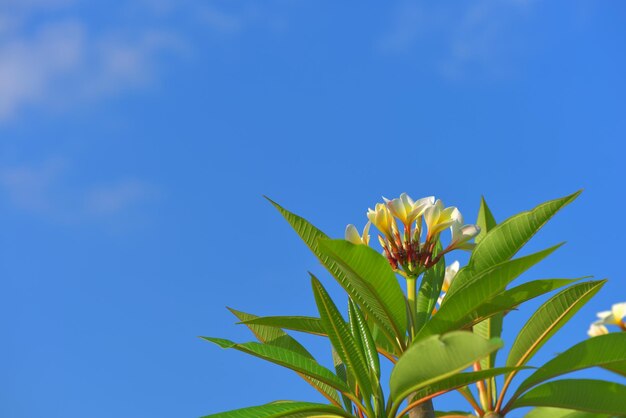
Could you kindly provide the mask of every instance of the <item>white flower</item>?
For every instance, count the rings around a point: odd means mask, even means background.
[[[445,268],[444,279],[442,286],[442,293],[438,300],[440,306],[454,278],[458,272],[460,266],[458,261],[455,261]]]
[[[480,228],[476,225],[468,224],[464,224],[462,215],[455,207],[451,217],[454,221],[450,227],[451,231],[451,239],[450,246],[451,248],[466,249],[471,249],[476,245],[473,243],[469,243],[468,241],[475,237],[480,232]]]
[[[421,216],[426,208],[434,204],[434,197],[432,196],[413,201],[406,193],[402,193],[399,198],[397,198],[390,200],[383,197],[383,198],[391,213],[405,225],[409,225],[420,216]]]
[[[601,335],[608,334],[609,332],[607,328],[603,325],[597,322],[591,324],[587,332],[587,334],[591,337],[595,337]]]
[[[626,316],[626,302],[622,302],[613,305],[611,311],[605,311],[597,313],[598,320],[596,324],[609,325],[614,325],[623,326],[624,317]]]
[[[458,261],[455,261],[445,268],[444,281],[443,280],[442,290],[443,292],[447,292],[454,278],[458,272],[459,270],[459,266],[460,266]]]
[[[368,245],[370,238],[369,233],[371,222],[368,222],[364,228],[362,236],[360,235],[356,227],[351,224],[347,225],[345,232],[345,239],[355,244],[361,244]]]
[[[377,203],[374,210],[368,208],[367,216],[370,222],[389,239],[393,239],[393,233],[395,222],[387,205],[381,203]]]
[[[427,207],[424,212],[424,217],[428,230],[428,238],[433,236],[451,226],[455,221],[452,217],[454,212],[459,210],[453,207],[444,208],[443,202],[439,199],[432,205]]]

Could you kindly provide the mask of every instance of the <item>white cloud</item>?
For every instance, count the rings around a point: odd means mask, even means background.
[[[377,46],[381,51],[396,53],[403,53],[408,52],[426,29],[428,22],[424,8],[416,3],[404,3],[401,7],[396,10],[392,18],[392,23],[386,32],[381,37],[378,41]]]
[[[240,32],[242,30],[244,22],[244,17],[232,14],[228,14],[212,7],[204,6],[199,11],[199,19],[217,32],[224,34],[232,34]]]
[[[30,213],[53,221],[68,222],[78,222],[106,220],[119,215],[125,214],[158,197],[160,193],[156,187],[142,180],[131,178],[124,178],[114,182],[79,184],[80,180],[72,175],[71,166],[65,159],[53,158],[38,164],[29,164],[0,168],[0,200],[24,213]]]
[[[156,192],[155,188],[144,182],[134,179],[127,179],[111,185],[95,187],[86,194],[85,198],[86,210],[90,213],[96,215],[108,215],[118,213],[155,196]]]
[[[50,211],[55,205],[53,192],[56,184],[65,171],[66,165],[65,161],[58,159],[51,159],[41,164],[34,166],[18,166],[6,168],[0,170],[0,185],[5,199],[16,208],[30,212],[43,213]]]
[[[285,24],[281,14],[284,7],[249,1],[219,1],[203,2],[195,0],[143,0],[107,6],[107,14],[96,21],[84,13],[76,0],[0,0],[0,125],[21,117],[34,109],[57,112],[109,96],[147,87],[159,80],[161,65],[167,57],[193,51],[194,45],[182,39],[180,33],[189,32],[189,24],[196,30],[207,29],[211,37],[227,39],[257,26],[273,30],[282,30]],[[174,27],[176,32],[164,29]]]
[[[75,72],[82,62],[85,48],[84,35],[82,28],[78,24],[69,22],[41,28],[35,36],[28,38],[15,37],[6,39],[0,43],[0,119],[7,119],[15,115],[16,111],[25,105],[42,101],[51,93],[54,85]]]
[[[516,40],[510,28],[526,16],[531,2],[523,0],[510,0],[497,2],[486,0],[468,2],[466,7],[454,6],[447,3],[420,3],[405,1],[394,11],[389,28],[378,40],[376,46],[380,52],[396,54],[418,54],[432,58],[436,67],[445,77],[458,78],[474,70],[496,75],[508,72],[510,68],[508,61],[517,45]]]
[[[139,27],[126,32],[114,27],[101,29],[100,33],[90,29],[83,20],[63,15],[71,15],[71,2],[60,0],[54,1],[31,0],[12,7],[0,4],[0,123],[8,121],[34,106],[47,106],[54,109],[118,93],[128,89],[143,87],[151,81],[159,60],[165,53],[180,52],[184,47],[182,41],[176,36],[167,32]],[[40,12],[53,7],[62,10],[61,17],[48,18]]]
[[[255,29],[259,29],[283,32],[288,24],[285,15],[287,3],[280,3],[268,1],[261,2],[248,0],[235,2],[231,1],[199,2],[195,2],[191,8],[198,23],[210,29],[214,35],[231,36]]]

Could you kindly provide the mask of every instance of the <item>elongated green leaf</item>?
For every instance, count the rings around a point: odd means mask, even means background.
[[[480,230],[479,234],[475,237],[474,241],[478,244],[486,235],[490,231],[497,225],[496,221],[493,215],[484,198],[485,197],[481,197],[481,203],[479,209],[476,225],[479,226]]]
[[[416,330],[420,330],[430,317],[432,312],[441,293],[445,272],[445,257],[441,257],[437,264],[425,272],[422,278],[416,302],[417,311],[416,316]],[[442,246],[439,240],[433,252],[436,257],[442,249]]]
[[[265,317],[258,317],[242,319],[240,323],[249,326],[262,326],[277,329],[286,329],[315,335],[326,336],[326,332],[320,318],[304,316],[267,316]],[[383,352],[391,354],[394,353],[395,348],[380,332],[378,327],[375,322],[368,321],[369,327],[377,348]]]
[[[296,340],[280,329],[273,326],[268,326],[261,324],[248,323],[245,321],[252,321],[258,317],[254,315],[228,308],[233,314],[249,328],[260,342],[274,345],[294,351],[306,357],[313,358],[313,356]]]
[[[387,356],[393,355],[396,349],[385,335],[380,329],[379,325],[369,317],[366,319],[369,328],[374,339],[376,345],[380,353],[386,353]]]
[[[604,368],[622,376],[626,377],[626,362],[623,362],[619,363],[613,363],[609,365],[604,366]]]
[[[301,332],[324,336],[326,335],[320,318],[303,316],[266,316],[264,317],[257,317],[246,320],[242,320],[242,323],[246,325],[260,325],[285,329]]]
[[[525,302],[549,292],[570,284],[581,279],[542,279],[529,282],[523,284],[505,291],[493,297],[493,298],[481,305],[467,317],[467,323],[472,323],[481,318],[490,317],[495,313],[501,313],[505,314],[516,308],[521,304]]]
[[[352,299],[360,305],[379,325],[381,330],[385,336],[396,349],[396,355],[400,352],[400,346],[397,342],[397,335],[395,335],[393,320],[382,313],[376,296],[369,289],[368,284],[359,282],[355,283],[354,279],[348,277],[335,261],[320,251],[318,240],[328,238],[325,234],[303,218],[288,211],[275,202],[268,198],[270,202],[278,210],[327,269],[348,293]],[[406,331],[406,312],[403,313],[405,320],[399,319],[400,323],[395,326]],[[389,286],[397,288],[388,292],[397,293],[398,290],[402,293],[397,282]]]
[[[341,417],[352,418],[353,416],[338,408],[333,406],[306,402],[281,401],[264,405],[251,407],[225,412],[208,415],[202,418],[267,418],[300,417],[306,416],[311,417]]]
[[[332,357],[335,370],[336,374],[341,380],[345,382],[353,393],[357,391],[356,390],[353,376],[348,374],[346,367],[333,346],[331,344]],[[346,395],[342,393],[341,395],[344,403],[345,409],[348,411],[352,411],[352,402]]]
[[[344,240],[333,240],[319,239],[319,245],[320,251],[335,262],[344,273],[347,280],[344,287],[352,298],[356,302],[374,318],[379,318],[378,323],[400,342],[404,339],[407,329],[407,318],[404,303],[404,296],[397,279],[387,260],[375,250],[365,245],[356,245]]]
[[[582,379],[565,379],[545,383],[532,389],[514,401],[510,409],[514,409],[529,406],[539,406],[556,407],[598,413],[612,414],[622,416],[626,413],[626,386],[616,383],[598,380]]]
[[[468,265],[459,271],[450,287],[449,292],[455,292],[456,288],[464,285],[467,280],[481,271],[501,263],[513,257],[548,220],[557,212],[576,198],[581,193],[580,191],[571,195],[543,203],[529,211],[514,215],[491,229],[483,238],[479,240],[471,255]]]
[[[455,374],[494,351],[502,347],[503,343],[498,337],[491,340],[486,340],[470,332],[456,331],[443,335],[434,335],[419,341],[412,345],[399,359],[392,371],[390,381],[391,398],[397,402],[407,397],[410,393],[447,378]]]
[[[492,316],[476,324],[473,329],[476,334],[486,339],[496,337],[500,337],[502,328],[504,312],[498,312]],[[497,224],[495,219],[483,196],[481,200],[476,224],[481,230],[474,240],[478,244],[484,238],[486,234],[494,228]],[[497,351],[480,361],[481,369],[484,370],[494,367]],[[495,380],[492,379],[489,385],[493,391],[492,396],[495,400],[496,397],[495,388]]]
[[[506,261],[478,272],[474,272],[466,276],[463,286],[450,287],[441,305],[445,305],[456,294],[472,286],[480,285],[485,286],[494,281],[493,277],[501,276],[505,277],[505,286],[528,269],[544,259],[563,245],[565,243],[560,243],[543,250],[529,255]],[[502,278],[496,282],[501,284]],[[497,286],[498,290],[502,290],[501,286]],[[452,283],[456,283],[456,276]]]
[[[319,364],[314,360],[298,353],[281,347],[253,342],[238,344],[229,340],[209,337],[201,337],[204,339],[214,343],[223,348],[231,348],[282,366],[303,374],[310,377],[325,383],[342,392],[350,391],[343,381],[329,370]]]
[[[375,343],[363,314],[355,303],[350,298],[349,303],[350,324],[354,324],[354,331],[355,337],[359,342],[370,370],[374,372],[376,379],[380,379],[380,363],[378,354]]]
[[[538,407],[530,411],[524,418],[612,418],[610,415],[578,411],[566,409],[550,407]]]
[[[473,313],[482,305],[504,290],[509,283],[528,269],[552,253],[559,246],[555,246],[548,249],[526,256],[504,262],[488,269],[481,273],[452,295],[448,294],[437,312],[418,334],[420,338],[425,336],[443,333],[450,330],[457,329],[467,323],[467,317]]]
[[[275,345],[294,351],[307,357],[313,359],[313,356],[299,343],[293,338],[287,334],[281,329],[273,326],[246,324],[260,342]],[[300,376],[322,394],[325,398],[339,406],[341,402],[335,389],[325,383],[307,376],[301,373],[298,373]],[[254,315],[228,308],[240,321],[252,320],[258,317]]]
[[[312,285],[316,303],[327,334],[333,346],[347,369],[348,373],[352,373],[359,387],[366,398],[372,394],[372,387],[366,361],[341,314],[323,286],[315,276],[311,275]]]
[[[509,218],[496,226],[478,243],[471,256],[469,264],[473,270],[480,271],[509,259],[518,252],[541,227],[562,208],[574,200],[581,193],[580,191],[571,195],[543,203],[530,211],[524,212]]]
[[[486,379],[514,371],[520,369],[512,368],[492,368],[492,369],[473,372],[459,373],[453,375],[447,378],[434,383],[416,391],[412,398],[413,399],[421,399],[437,393],[449,391],[461,387],[466,386],[477,381]]]
[[[545,364],[531,375],[523,382],[515,393],[514,397],[520,394],[532,386],[557,376],[567,373],[586,368],[598,366],[609,366],[613,363],[626,362],[626,333],[610,333],[585,340],[575,345],[557,356]]]
[[[602,287],[605,281],[591,281],[573,285],[557,294],[542,305],[531,317],[518,334],[510,350],[506,365],[510,367],[524,365],[538,350],[546,342]]]

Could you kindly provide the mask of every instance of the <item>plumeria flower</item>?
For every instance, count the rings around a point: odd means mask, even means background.
[[[599,319],[596,323],[604,325],[619,325],[622,329],[626,329],[626,324],[624,323],[624,319],[626,316],[626,302],[622,302],[613,305],[611,310],[607,311],[599,312],[597,315]]]
[[[480,232],[477,226],[464,224],[460,213],[456,207],[445,207],[442,201],[432,196],[425,197],[414,201],[408,194],[402,193],[399,197],[391,200],[383,197],[385,203],[377,203],[374,209],[368,209],[367,216],[369,220],[381,233],[378,237],[383,253],[394,270],[400,273],[416,277],[433,266],[448,252],[455,249],[471,249],[474,245],[468,242]],[[440,233],[448,228],[452,228],[452,244],[442,251],[435,251],[439,238]],[[355,227],[350,227],[346,231],[346,239],[356,242],[364,239],[358,235]],[[428,229],[425,239],[422,243],[423,223]]]
[[[468,224],[464,224],[462,215],[455,207],[452,216],[454,221],[450,227],[451,231],[451,237],[450,248],[471,250],[476,245],[472,243],[467,242],[480,233],[480,228],[476,225]]]
[[[368,222],[365,226],[362,235],[360,235],[356,227],[351,224],[347,225],[345,232],[345,239],[355,244],[361,244],[368,245],[370,237],[369,232],[370,227],[372,222]]]
[[[608,329],[603,325],[599,323],[596,322],[591,324],[587,332],[587,333],[590,337],[594,337],[607,334],[609,333]]]
[[[370,222],[389,239],[393,239],[394,233],[394,229],[395,222],[389,209],[386,204],[377,203],[374,210],[368,208],[367,216]]]
[[[435,203],[424,210],[424,217],[428,230],[427,239],[433,236],[451,226],[455,221],[452,216],[455,211],[459,211],[454,207],[444,208],[443,202],[438,198]]]
[[[444,279],[442,286],[442,295],[437,299],[440,306],[454,278],[458,272],[460,266],[458,261],[455,261],[445,268]]]
[[[434,204],[434,197],[432,196],[413,201],[406,193],[402,193],[399,198],[397,198],[390,200],[383,197],[383,198],[391,213],[401,221],[405,226],[410,224],[422,215],[426,208]]]
[[[460,265],[458,261],[455,261],[445,268],[444,280],[442,286],[442,290],[443,292],[447,292],[454,278],[458,272],[459,270]]]

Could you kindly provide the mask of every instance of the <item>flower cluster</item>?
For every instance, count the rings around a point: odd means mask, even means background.
[[[587,334],[591,337],[607,334],[610,333],[606,325],[617,325],[622,331],[626,331],[626,302],[613,304],[611,311],[602,311],[597,314],[598,320],[591,324]]]
[[[372,223],[380,233],[378,238],[386,257],[393,268],[412,276],[417,275],[436,264],[444,254],[455,249],[472,249],[475,244],[468,242],[480,232],[477,225],[464,224],[463,218],[459,210],[455,207],[445,207],[442,201],[432,196],[414,200],[404,192],[399,198],[391,199],[383,198],[384,202],[376,204],[374,209],[368,209],[367,216],[369,220],[361,236],[354,225],[348,225],[346,229],[346,239],[354,243],[369,245],[369,228]],[[450,244],[438,254],[435,250],[441,233],[449,228],[451,232]]]

